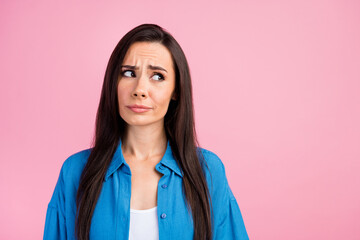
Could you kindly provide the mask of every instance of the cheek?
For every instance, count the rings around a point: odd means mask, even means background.
[[[118,100],[119,104],[121,102],[123,103],[128,93],[127,88],[125,88],[121,85],[119,83],[117,90]]]
[[[156,105],[162,108],[163,108],[167,107],[170,101],[171,96],[170,93],[163,91],[165,92],[159,92],[156,94],[152,96],[152,100],[156,103]]]
[[[120,112],[123,112],[126,104],[127,104],[124,93],[120,91],[118,91],[118,99],[117,97],[118,103],[118,109],[119,107],[118,111]]]

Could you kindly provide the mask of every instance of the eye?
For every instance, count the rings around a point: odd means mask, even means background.
[[[136,75],[132,73],[134,73],[134,72],[130,70],[126,70],[122,71],[122,76],[128,77],[132,77]]]
[[[164,76],[163,75],[159,73],[156,73],[154,74],[155,80],[159,81],[163,81],[164,80]],[[157,79],[156,77],[157,75]]]

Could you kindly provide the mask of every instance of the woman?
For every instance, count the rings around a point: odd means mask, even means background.
[[[189,68],[183,51],[171,34],[155,24],[143,24],[133,29],[122,38],[111,55],[106,71],[96,119],[96,127],[93,147],[73,154],[63,163],[57,183],[47,211],[44,235],[44,239],[179,239],[248,239],[240,210],[228,184],[223,164],[216,154],[208,150],[198,147],[193,116],[192,89]]]

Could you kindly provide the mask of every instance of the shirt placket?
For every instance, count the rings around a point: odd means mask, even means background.
[[[159,240],[162,240],[169,239],[170,235],[170,228],[169,228],[171,221],[170,222],[171,217],[172,217],[170,212],[169,211],[168,193],[169,189],[168,188],[169,184],[168,182],[169,178],[170,170],[160,163],[156,165],[156,170],[161,173],[163,174],[158,183],[157,192],[157,212],[159,231]]]
[[[129,167],[126,163],[118,170],[117,174],[119,174],[119,184],[117,203],[117,211],[116,218],[117,222],[116,226],[116,239],[122,240],[125,239],[129,239],[130,216],[130,208],[131,186],[131,172]]]

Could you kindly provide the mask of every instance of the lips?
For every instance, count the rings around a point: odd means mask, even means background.
[[[130,108],[129,109],[136,113],[140,113],[149,111],[152,108],[142,105],[131,105],[126,107]]]
[[[151,109],[151,107],[148,107],[144,105],[139,105],[133,104],[135,105],[131,105],[127,107],[131,108],[146,109]]]

